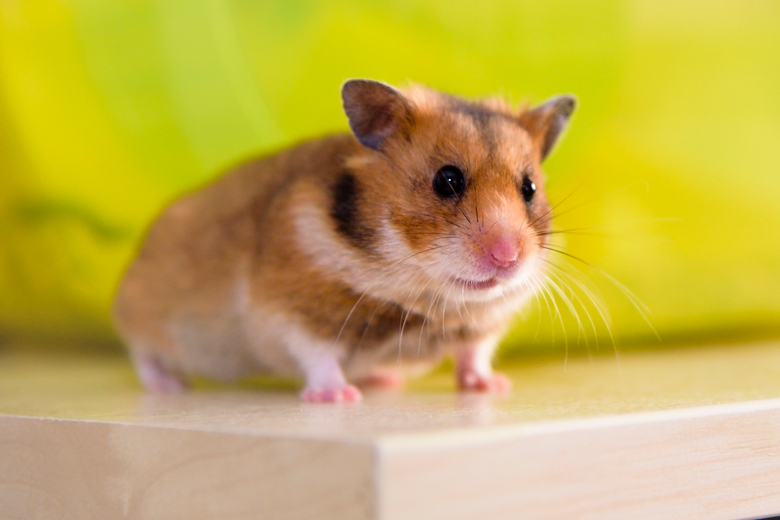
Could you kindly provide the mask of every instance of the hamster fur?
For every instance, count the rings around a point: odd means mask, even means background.
[[[566,125],[575,103],[571,96],[560,96],[534,108],[516,110],[500,100],[469,101],[422,87],[401,90],[370,80],[349,80],[342,88],[343,105],[353,133],[316,139],[239,166],[211,184],[172,203],[153,224],[138,255],[121,282],[114,305],[115,326],[128,347],[141,382],[151,392],[183,391],[193,375],[229,381],[256,373],[304,376],[304,401],[353,401],[361,398],[356,384],[399,385],[405,373],[422,371],[453,355],[459,389],[504,392],[510,381],[491,369],[491,358],[514,313],[539,287],[551,217],[540,165]]]

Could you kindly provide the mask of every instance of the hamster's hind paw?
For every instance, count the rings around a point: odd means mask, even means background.
[[[362,388],[376,390],[380,389],[385,390],[399,390],[404,387],[405,381],[403,375],[392,372],[374,372],[357,381],[358,386]]]
[[[158,360],[148,357],[136,358],[136,368],[138,376],[145,389],[151,393],[160,394],[170,394],[181,393],[187,390],[189,386],[186,380],[182,377],[169,371],[162,367]]]
[[[512,383],[510,379],[503,374],[495,372],[488,375],[482,375],[473,370],[467,370],[458,374],[458,385],[461,390],[482,392],[499,393],[506,393],[510,391],[512,387]]]
[[[362,395],[359,389],[351,385],[344,385],[346,386],[335,388],[319,388],[308,386],[301,392],[300,396],[303,401],[311,403],[349,402],[357,402],[362,399]]]

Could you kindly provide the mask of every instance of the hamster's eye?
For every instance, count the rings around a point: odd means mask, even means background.
[[[520,188],[521,193],[526,203],[530,203],[534,197],[536,190],[536,186],[530,178],[526,176],[523,180],[522,184]]]
[[[452,198],[461,195],[465,190],[466,184],[464,174],[458,167],[451,165],[446,165],[437,171],[433,181],[433,187],[435,191],[440,197],[447,198]]]

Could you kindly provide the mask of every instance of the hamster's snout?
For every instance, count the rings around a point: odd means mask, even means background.
[[[505,268],[509,267],[517,262],[519,257],[520,249],[517,239],[512,235],[508,233],[502,233],[491,239],[486,240],[486,242],[483,246],[485,259],[487,263],[491,263],[497,267],[501,268]]]
[[[483,290],[491,288],[502,282],[512,279],[522,268],[529,254],[529,248],[526,243],[528,238],[523,231],[512,227],[500,225],[484,233],[478,233],[471,235],[470,259],[471,273],[467,276],[458,276],[460,281],[465,281],[466,286],[474,290]]]
[[[474,250],[478,266],[482,271],[493,272],[502,278],[509,278],[514,274],[527,255],[526,238],[523,233],[513,229],[498,229],[476,237]]]

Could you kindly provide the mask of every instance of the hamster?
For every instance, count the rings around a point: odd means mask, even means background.
[[[207,186],[172,203],[152,225],[138,255],[120,283],[113,310],[117,330],[130,351],[139,379],[150,392],[184,391],[193,375],[227,381],[258,373],[301,376],[306,380],[301,399],[311,402],[357,401],[361,385],[400,386],[404,376],[431,368],[448,355],[454,358],[459,389],[504,392],[511,386],[508,378],[492,370],[491,358],[514,313],[540,287],[552,210],[545,194],[541,164],[564,129],[576,104],[572,96],[558,96],[536,107],[515,109],[500,100],[470,101],[416,85],[403,91],[373,80],[349,80],[341,87],[343,105],[352,133],[311,140],[275,154],[246,162]]]

